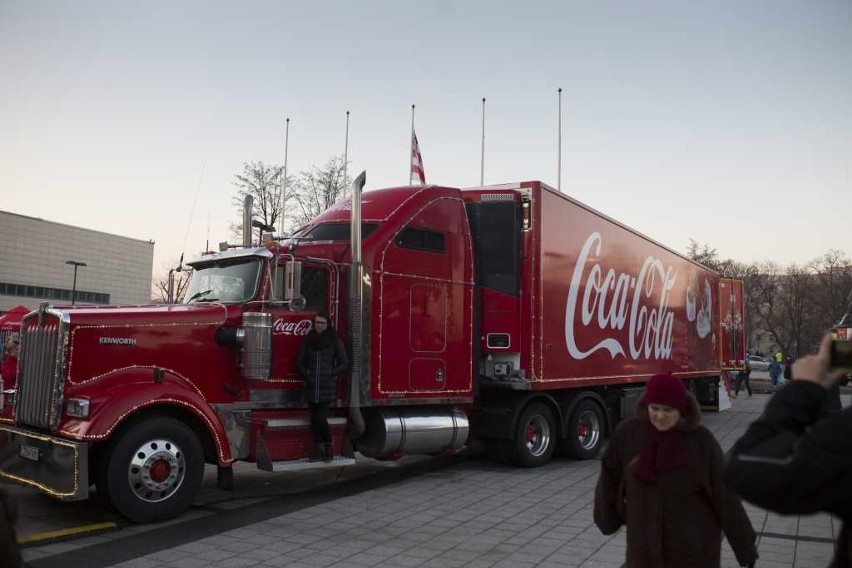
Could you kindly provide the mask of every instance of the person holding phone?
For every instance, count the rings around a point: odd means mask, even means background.
[[[725,471],[725,480],[742,498],[763,508],[782,514],[810,514],[826,511],[843,519],[831,568],[852,568],[852,492],[849,480],[852,476],[852,408],[826,415],[825,404],[830,389],[852,368],[852,361],[832,357],[833,348],[831,336],[827,335],[821,342],[818,353],[799,358],[792,366],[792,382],[781,389],[770,399],[761,417],[752,424],[730,451]]]

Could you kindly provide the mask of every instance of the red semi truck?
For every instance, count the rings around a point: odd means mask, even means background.
[[[594,457],[617,421],[629,414],[649,377],[666,370],[683,379],[704,404],[716,405],[724,369],[743,366],[742,283],[721,280],[716,273],[537,181],[468,189],[434,186],[400,187],[361,193],[363,173],[354,187],[352,199],[333,206],[291,237],[252,245],[250,206],[244,216],[244,244],[196,259],[187,293],[181,305],[54,308],[46,304],[24,317],[17,390],[5,392],[0,431],[10,438],[15,452],[0,465],[0,476],[30,485],[63,500],[85,499],[94,484],[125,517],[142,522],[172,517],[186,508],[199,488],[205,463],[218,465],[220,486],[231,486],[233,462],[248,461],[267,471],[282,471],[351,464],[350,447],[371,458],[458,451],[476,439],[493,454],[521,466],[541,466],[555,454],[584,458]],[[327,310],[352,355],[351,371],[340,377],[338,399],[331,412],[335,459],[330,464],[307,462],[313,448],[295,360],[314,313]]]

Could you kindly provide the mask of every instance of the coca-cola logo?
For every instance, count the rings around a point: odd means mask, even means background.
[[[566,347],[574,359],[585,359],[598,350],[606,349],[612,358],[629,353],[630,359],[670,359],[672,351],[672,336],[674,313],[669,307],[670,292],[678,275],[672,266],[666,268],[660,260],[650,256],[646,258],[638,275],[617,272],[612,268],[606,270],[596,261],[587,268],[593,248],[595,258],[600,258],[603,237],[595,231],[587,239],[576,262],[567,297],[565,328]],[[596,326],[605,337],[593,345],[579,345],[578,341],[588,337],[600,337],[601,333],[585,334],[576,331]],[[623,332],[627,326],[627,337]],[[579,296],[582,289],[582,301]]]
[[[278,318],[273,324],[273,335],[282,335],[305,336],[309,333],[312,327],[312,323],[310,319],[304,319],[300,321],[286,321],[282,318]]]

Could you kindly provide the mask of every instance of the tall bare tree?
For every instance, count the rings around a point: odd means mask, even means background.
[[[184,267],[181,272],[175,272],[174,277],[174,300],[177,304],[182,301],[188,285],[192,270],[188,267]],[[168,293],[169,287],[168,276],[161,276],[155,278],[153,282],[154,293],[157,294],[151,299],[156,303],[164,303],[168,301]]]
[[[296,230],[340,200],[349,196],[352,181],[346,172],[343,156],[332,156],[322,168],[314,167],[310,170],[301,172],[295,182],[288,189],[286,198],[285,221],[289,229]]]
[[[745,284],[747,329],[752,330],[749,335],[750,348],[756,348],[761,336],[768,338],[786,354],[796,357],[812,350],[818,343],[823,334],[852,309],[852,264],[841,251],[833,250],[803,266],[793,264],[783,267],[771,262],[744,264],[729,259],[721,260],[713,247],[690,240],[686,251],[690,257],[727,277],[742,279]]]
[[[239,213],[239,221],[231,225],[231,230],[234,236],[241,235],[242,227],[242,213],[244,200],[247,194],[254,198],[253,215],[257,220],[267,225],[276,226],[281,216],[282,210],[282,190],[284,183],[283,167],[258,161],[243,163],[243,174],[236,174],[233,184],[239,189],[232,200]]]
[[[824,255],[810,264],[809,268],[815,275],[814,303],[822,320],[836,323],[847,313],[852,311],[852,264],[842,251],[831,250]]]

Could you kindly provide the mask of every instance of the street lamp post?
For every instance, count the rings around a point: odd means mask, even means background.
[[[76,289],[77,271],[79,267],[84,267],[88,265],[84,262],[69,260],[64,263],[74,266],[74,271],[72,291],[72,306],[76,305]]]

